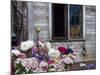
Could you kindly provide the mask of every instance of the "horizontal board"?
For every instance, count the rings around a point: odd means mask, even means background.
[[[38,2],[33,2],[33,4],[32,2],[33,6],[45,7],[49,6],[48,5],[48,3]]]
[[[35,21],[34,26],[48,26],[48,24],[49,23],[45,22],[40,23],[42,22],[38,23],[36,22]]]

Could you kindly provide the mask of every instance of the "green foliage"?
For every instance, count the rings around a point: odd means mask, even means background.
[[[68,64],[65,64],[64,68],[65,67],[66,70],[68,68]]]
[[[18,74],[21,74],[26,73],[25,67],[22,66],[21,62],[15,65],[17,66],[14,68],[16,68],[16,72],[14,73]]]
[[[25,68],[25,67],[22,66],[21,62],[17,64],[16,65],[16,70],[15,74],[29,74],[33,73],[31,69],[27,72]]]

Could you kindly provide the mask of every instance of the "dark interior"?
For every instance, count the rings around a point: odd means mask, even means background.
[[[54,27],[53,31],[54,29],[53,35],[54,33],[54,37],[64,37],[64,4],[53,4],[53,29]]]

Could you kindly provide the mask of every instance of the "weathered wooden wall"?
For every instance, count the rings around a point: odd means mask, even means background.
[[[62,46],[66,47],[69,46],[77,52],[78,56],[80,59],[80,61],[90,61],[95,60],[96,56],[96,35],[95,37],[96,33],[95,34],[96,30],[96,9],[95,11],[96,7],[94,6],[85,6],[85,12],[84,10],[85,15],[84,16],[85,20],[84,18],[85,22],[84,20],[85,24],[84,22],[85,26],[85,38],[86,42],[85,43],[87,52],[87,56],[84,57],[81,52],[82,51],[81,47],[82,48],[83,43],[82,41],[70,42],[52,42],[52,46],[55,48],[58,48],[58,46]],[[49,12],[50,14],[49,9],[49,3],[39,3],[35,2],[31,3],[33,2],[28,2],[28,23],[29,39],[32,40],[30,39],[36,40],[36,31],[35,33],[34,29],[36,26],[40,26],[41,27],[41,31],[39,35],[40,39],[44,41],[51,40],[49,39],[50,37],[49,32],[50,34],[49,28],[50,27],[49,24],[50,24],[49,21],[50,21],[49,18],[50,17]]]
[[[11,6],[11,26],[12,27],[11,30],[12,32],[11,33],[12,33],[12,35],[14,35],[14,37],[16,37],[17,40],[19,41],[24,41],[24,40],[27,40],[29,38],[27,37],[28,36],[28,29],[27,28],[28,28],[28,24],[27,24],[28,22],[27,22],[27,17],[28,15],[27,15],[27,2],[24,1],[12,1],[12,6]],[[12,37],[13,37],[13,36]]]
[[[31,3],[33,2],[28,2],[29,6],[28,5],[29,8],[28,9],[29,13],[28,11],[29,18],[28,16],[29,22],[28,20],[29,25],[28,23],[29,27],[29,39],[31,39],[36,40],[36,36],[35,27],[39,26],[40,28],[41,26],[41,32],[39,34],[40,39],[43,40],[48,40],[48,31],[49,33],[48,29],[49,31],[48,25],[49,25],[48,12],[49,14],[48,9],[48,3],[33,3],[35,2]]]
[[[96,7],[94,6],[85,6],[85,31],[86,43],[86,47],[88,51],[88,58],[93,59],[94,58],[95,60],[96,56]]]

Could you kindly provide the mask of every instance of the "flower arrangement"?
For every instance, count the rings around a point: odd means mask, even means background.
[[[33,73],[40,72],[49,72],[60,71],[64,71],[68,70],[69,66],[71,66],[74,62],[76,55],[75,55],[73,50],[71,48],[59,47],[57,48],[59,49],[54,49],[51,44],[50,42],[43,42],[39,41],[39,46],[37,49],[37,45],[36,47],[33,41],[28,41],[30,40],[22,42],[21,41],[20,50],[12,50],[12,57],[16,56],[12,62],[14,70],[15,70],[14,73],[15,74]],[[31,55],[30,57],[27,55]]]

